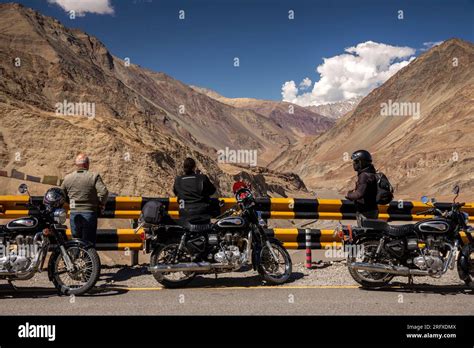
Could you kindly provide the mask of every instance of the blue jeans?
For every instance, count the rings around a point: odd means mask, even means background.
[[[82,239],[91,242],[95,246],[96,242],[97,226],[97,213],[93,212],[70,212],[70,221],[71,229],[73,237]]]

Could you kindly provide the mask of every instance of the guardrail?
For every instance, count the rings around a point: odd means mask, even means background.
[[[256,209],[262,212],[262,219],[309,219],[332,220],[355,220],[355,207],[353,202],[347,200],[331,199],[274,198],[257,198],[257,204]],[[162,203],[172,218],[179,218],[177,197],[165,198],[141,197],[124,197],[118,196],[109,198],[101,218],[137,219],[144,204],[151,200],[156,200]],[[416,213],[428,209],[423,202],[399,200],[386,205],[379,206],[379,219],[391,221],[416,221],[425,219],[428,215],[417,216]],[[0,196],[0,219],[5,219],[24,216],[30,213],[25,204],[29,201],[27,196]],[[217,216],[236,203],[234,198],[220,198],[211,200],[213,215]],[[470,215],[470,221],[474,221],[474,203],[466,203],[462,210]],[[443,210],[450,209],[451,203],[442,203],[437,203],[437,207]],[[223,200],[226,204],[220,208],[218,204],[219,200]],[[42,197],[33,197],[34,202],[42,201]]]
[[[97,232],[97,242],[96,246],[98,250],[142,250],[143,230],[140,230],[135,234],[133,229],[99,229]],[[266,229],[266,235],[275,237],[281,241],[287,249],[303,249],[307,246],[305,241],[306,235],[305,229],[289,228],[275,228],[271,229]],[[330,230],[310,229],[311,249],[323,249],[329,246],[340,246],[342,241],[336,236],[334,236],[334,230]],[[71,232],[68,228],[67,233],[68,238],[72,238]]]
[[[97,232],[97,244],[96,246],[98,250],[142,250],[143,230],[139,231],[135,234],[133,229],[99,229]],[[266,229],[266,235],[275,237],[281,241],[287,249],[305,249],[309,246],[306,241],[306,229],[288,228],[274,228],[272,229]],[[334,247],[339,248],[342,244],[338,236],[334,235],[334,230],[330,229],[309,229],[308,231],[310,236],[309,247],[314,250]],[[460,232],[464,243],[469,243],[469,238],[465,232]],[[72,238],[71,231],[67,229],[67,234],[68,238]],[[470,238],[474,238],[474,233],[472,233]]]
[[[257,198],[257,210],[261,211],[263,219],[309,219],[332,220],[355,220],[355,205],[349,200],[324,199],[276,198]],[[160,201],[165,207],[169,215],[173,218],[179,218],[177,197],[165,198],[141,197],[122,197],[118,196],[109,198],[101,218],[137,219],[144,204],[151,200]],[[97,250],[140,250],[142,246],[142,239],[140,233],[134,234],[133,229],[99,229],[97,236]],[[421,202],[400,200],[391,202],[389,205],[379,206],[379,218],[390,221],[417,221],[430,217],[426,215],[417,216],[416,213],[427,209],[426,205]],[[26,205],[29,200],[28,196],[14,195],[10,196],[0,196],[0,219],[8,219],[24,216],[34,212],[27,209]],[[276,228],[267,230],[267,233],[281,240],[287,249],[303,249],[307,248],[305,229],[287,228]],[[333,230],[310,229],[311,238],[309,246],[313,249],[323,249],[327,246],[335,245],[340,247],[340,240],[334,236]],[[237,202],[232,198],[211,199],[213,216],[217,216]],[[469,220],[474,222],[474,203],[467,203],[463,210],[470,215]],[[438,203],[437,207],[443,210],[451,208],[451,203]],[[32,198],[34,203],[41,202],[42,197],[37,196]],[[225,201],[224,207],[219,207],[219,200]],[[68,236],[72,237],[69,229]],[[464,236],[466,241],[468,236]]]

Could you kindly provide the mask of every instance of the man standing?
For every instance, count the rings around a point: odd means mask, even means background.
[[[210,213],[210,196],[216,192],[216,188],[210,181],[208,177],[196,170],[196,164],[193,158],[186,158],[183,164],[183,169],[184,175],[178,176],[176,177],[173,188],[174,193],[178,198],[180,219],[183,223],[200,224],[206,224],[210,223],[211,214]]]
[[[98,216],[105,206],[108,195],[108,191],[99,174],[89,171],[89,157],[81,152],[75,159],[76,171],[65,176],[61,188],[65,194],[71,210],[70,217],[70,222],[72,233],[74,237],[89,241],[95,245],[96,241],[97,225]]]
[[[356,218],[360,226],[360,221],[365,218],[372,219],[378,219],[377,190],[377,184],[376,171],[372,163],[372,156],[367,150],[358,150],[353,153],[351,157],[353,161],[353,169],[358,172],[358,176],[355,189],[348,192],[346,198],[352,201],[354,201],[356,209]]]

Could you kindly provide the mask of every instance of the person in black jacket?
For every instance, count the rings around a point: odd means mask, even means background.
[[[354,190],[349,191],[346,196],[347,199],[354,201],[356,209],[356,215],[359,226],[361,220],[365,218],[372,219],[378,219],[378,206],[376,202],[377,190],[377,180],[375,175],[376,171],[372,163],[372,156],[367,150],[358,150],[353,153],[351,157],[353,161],[353,168],[358,174],[356,185]]]
[[[196,162],[191,158],[186,158],[183,164],[184,175],[178,176],[175,179],[173,190],[174,194],[178,197],[180,219],[182,223],[199,224],[206,224],[210,223],[211,214],[210,211],[210,196],[216,192],[216,188],[210,181],[206,175],[202,174],[196,170]]]

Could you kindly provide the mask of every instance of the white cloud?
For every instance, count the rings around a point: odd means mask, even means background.
[[[424,47],[419,50],[423,51],[426,51],[432,48],[433,47],[437,46],[443,43],[445,41],[430,41],[428,42],[424,42],[423,45]]]
[[[365,96],[372,90],[384,82],[399,70],[408,64],[414,57],[416,50],[409,47],[402,47],[367,41],[345,49],[345,53],[328,58],[324,58],[322,64],[318,66],[316,70],[319,75],[319,81],[315,82],[313,88],[310,92],[301,93],[305,88],[297,88],[294,81],[286,81],[282,87],[282,100],[303,106],[316,105],[345,100],[358,96]]]
[[[300,82],[299,86],[300,90],[305,90],[309,88],[312,84],[311,78],[310,80],[307,76],[306,78],[305,78]]]
[[[288,100],[292,100],[296,98],[297,98],[298,89],[294,81],[288,81],[284,83],[282,87],[282,96],[284,101]]]
[[[58,5],[66,11],[68,12],[75,11],[76,16],[83,16],[87,13],[106,14],[114,14],[114,10],[109,0],[48,0],[49,3]]]

